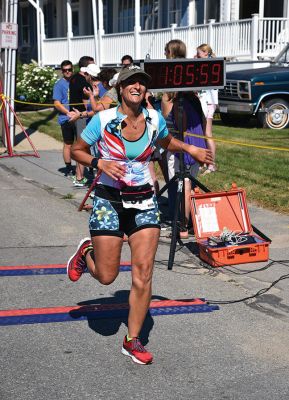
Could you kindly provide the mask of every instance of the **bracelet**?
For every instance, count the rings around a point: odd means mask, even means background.
[[[99,158],[95,157],[94,157],[91,162],[91,167],[96,169],[98,168],[98,164]]]

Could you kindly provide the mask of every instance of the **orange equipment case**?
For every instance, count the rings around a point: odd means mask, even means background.
[[[244,190],[239,188],[234,183],[229,191],[218,192],[200,193],[198,188],[195,189],[195,193],[191,196],[191,212],[195,235],[199,246],[200,258],[211,266],[216,267],[235,264],[250,263],[254,262],[267,261],[269,257],[269,244],[271,243],[253,232],[246,202],[246,195]],[[213,242],[210,237],[219,238],[225,228],[226,229],[242,236],[244,243],[236,244],[229,244],[221,241],[221,243]]]

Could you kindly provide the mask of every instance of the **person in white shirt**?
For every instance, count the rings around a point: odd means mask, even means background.
[[[214,162],[210,165],[205,167],[206,168],[203,172],[203,174],[211,173],[216,171],[215,157],[216,153],[216,145],[214,140],[212,139],[213,135],[212,129],[213,123],[213,118],[218,102],[218,89],[209,89],[207,90],[201,90],[198,94],[202,107],[203,112],[205,117],[205,135],[207,139],[207,147],[211,150],[213,157]],[[196,58],[208,58],[215,57],[211,47],[207,44],[203,44],[197,47],[197,51]]]

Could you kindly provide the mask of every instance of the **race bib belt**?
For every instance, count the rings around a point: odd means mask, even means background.
[[[154,190],[153,192],[151,185],[148,182],[147,184],[138,186],[128,186],[122,189],[120,193],[121,195],[122,203],[124,208],[131,208],[143,210],[151,209],[155,207],[153,199]]]

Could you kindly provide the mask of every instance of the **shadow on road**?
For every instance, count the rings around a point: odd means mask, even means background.
[[[128,306],[129,290],[120,290],[115,292],[113,297],[102,298],[90,300],[78,303],[79,306],[83,306],[83,310],[70,311],[70,316],[76,319],[80,317],[87,316],[88,318],[88,324],[91,329],[102,336],[110,336],[117,333],[122,323],[128,325],[127,317],[128,315]],[[118,311],[119,316],[116,317],[95,319],[89,318],[89,311],[88,307],[94,305],[112,305],[114,310]],[[143,344],[146,345],[149,341],[149,335],[154,325],[154,321],[149,311],[148,311],[142,330],[140,337]],[[167,300],[169,299],[161,296],[152,296],[152,300]]]

